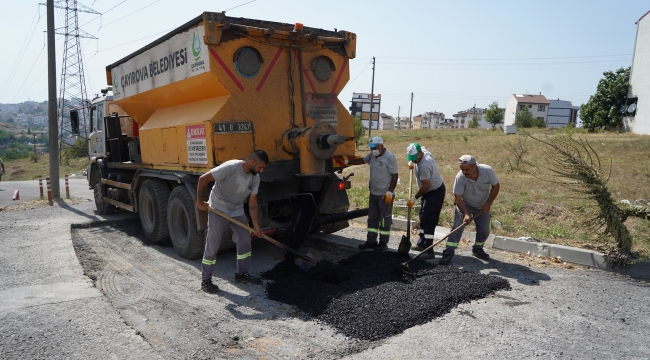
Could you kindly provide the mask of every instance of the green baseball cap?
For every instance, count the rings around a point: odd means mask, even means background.
[[[406,157],[408,161],[413,161],[417,159],[418,155],[418,154],[421,150],[421,148],[420,144],[416,143],[411,143],[407,148],[407,155]]]

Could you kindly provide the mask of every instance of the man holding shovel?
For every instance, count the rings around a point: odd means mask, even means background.
[[[209,206],[229,216],[242,223],[246,224],[248,220],[244,211],[244,202],[248,200],[250,215],[256,235],[262,237],[262,231],[259,224],[257,194],[260,181],[259,173],[262,173],[269,161],[268,155],[262,150],[256,150],[246,160],[229,160],[202,175],[199,179],[197,189],[197,206],[200,210],[207,211]],[[249,231],[210,211],[208,215],[208,226],[204,253],[202,263],[202,290],[209,293],[215,293],[220,290],[212,281],[213,272],[216,265],[216,257],[224,233],[229,225],[232,230],[237,252],[237,271],[234,278],[234,282],[257,284],[261,284],[261,280],[247,273],[251,262],[251,237]],[[207,186],[211,181],[215,181],[210,194],[209,202],[204,202],[203,197]]]
[[[456,206],[454,224],[454,228],[471,222],[470,214],[474,216],[474,220],[476,227],[476,239],[472,251],[474,256],[483,260],[489,259],[489,255],[483,250],[483,246],[490,233],[490,224],[491,218],[490,213],[491,205],[499,193],[500,187],[499,181],[494,170],[490,166],[483,164],[478,164],[474,156],[464,155],[458,159],[460,169],[455,179],[453,190]],[[458,246],[462,233],[458,232],[449,236],[439,265],[448,265],[454,255],[455,250]]]
[[[407,148],[407,159],[409,162],[409,169],[413,168],[416,176],[417,184],[419,189],[413,197],[407,201],[407,207],[412,208],[417,200],[421,197],[421,207],[419,212],[420,224],[420,235],[417,244],[413,249],[417,251],[422,251],[433,244],[435,229],[438,223],[440,214],[443,204],[446,190],[443,179],[436,162],[432,155],[428,150],[417,143],[412,143]],[[432,248],[426,254],[430,259],[435,256]]]
[[[362,158],[349,160],[348,165],[360,165],[365,163],[370,165],[370,178],[369,185],[370,191],[367,234],[367,241],[363,244],[359,245],[359,250],[374,249],[377,251],[384,251],[388,249],[387,244],[389,241],[390,229],[392,222],[392,215],[394,192],[398,178],[398,172],[397,161],[394,155],[385,148],[381,137],[375,136],[370,139],[368,146],[371,150],[371,153]],[[379,242],[376,241],[379,236]]]

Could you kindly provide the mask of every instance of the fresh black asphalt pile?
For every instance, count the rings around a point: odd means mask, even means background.
[[[510,290],[510,285],[506,279],[465,271],[450,267],[437,266],[417,259],[408,263],[414,275],[403,274],[392,270],[394,266],[409,259],[392,252],[379,253],[369,251],[358,253],[335,264],[323,260],[305,272],[288,258],[261,275],[266,281],[266,289],[269,299],[292,305],[309,317],[314,318],[333,327],[346,336],[364,340],[378,340],[398,334],[411,327],[429,322],[431,319],[444,315],[459,304],[482,298],[499,290]]]

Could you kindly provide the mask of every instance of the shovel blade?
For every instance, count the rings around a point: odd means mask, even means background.
[[[401,254],[408,254],[411,249],[412,245],[408,236],[404,235],[403,235],[401,239],[400,243],[398,247],[398,253]]]
[[[407,263],[401,263],[396,265],[393,268],[395,271],[407,274],[412,274],[412,272]]]
[[[303,259],[300,259],[301,261],[299,265],[300,266],[302,270],[307,270],[322,260],[326,259],[325,258],[321,253],[316,250],[310,248],[305,255],[313,260],[313,264]]]

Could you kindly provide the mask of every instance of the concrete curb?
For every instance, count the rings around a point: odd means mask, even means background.
[[[407,220],[405,219],[392,217],[392,222],[391,229],[393,230],[397,230],[406,231],[407,224]],[[367,224],[367,216],[363,216],[356,218],[352,219],[352,221],[357,222],[363,224]],[[417,225],[417,221],[411,220],[411,229],[412,229]]]
[[[587,266],[598,269],[617,273],[643,279],[650,279],[650,260],[634,264],[627,268],[621,269],[613,269],[607,266],[607,255],[596,251],[553,244],[518,238],[512,238],[490,234],[485,244],[485,247],[517,253],[529,253],[533,256],[540,256],[550,258],[559,258],[563,261],[570,263]],[[397,218],[393,218],[393,223],[390,229],[397,230],[406,231],[406,219]],[[437,226],[434,237],[438,240],[441,239],[449,233],[452,229]],[[476,236],[475,232],[464,231],[461,238],[468,239],[473,242]],[[363,224],[367,223],[367,217],[361,217],[352,220]],[[417,225],[417,221],[411,220],[411,229]]]
[[[610,270],[607,265],[607,258],[605,254],[591,250],[578,248],[523,239],[507,237],[491,234],[486,241],[485,247],[519,253],[529,253],[534,256],[540,256],[550,258],[559,258],[563,261],[575,264],[588,266],[604,270]],[[463,238],[468,238],[473,241],[476,235],[475,232],[463,232]]]

